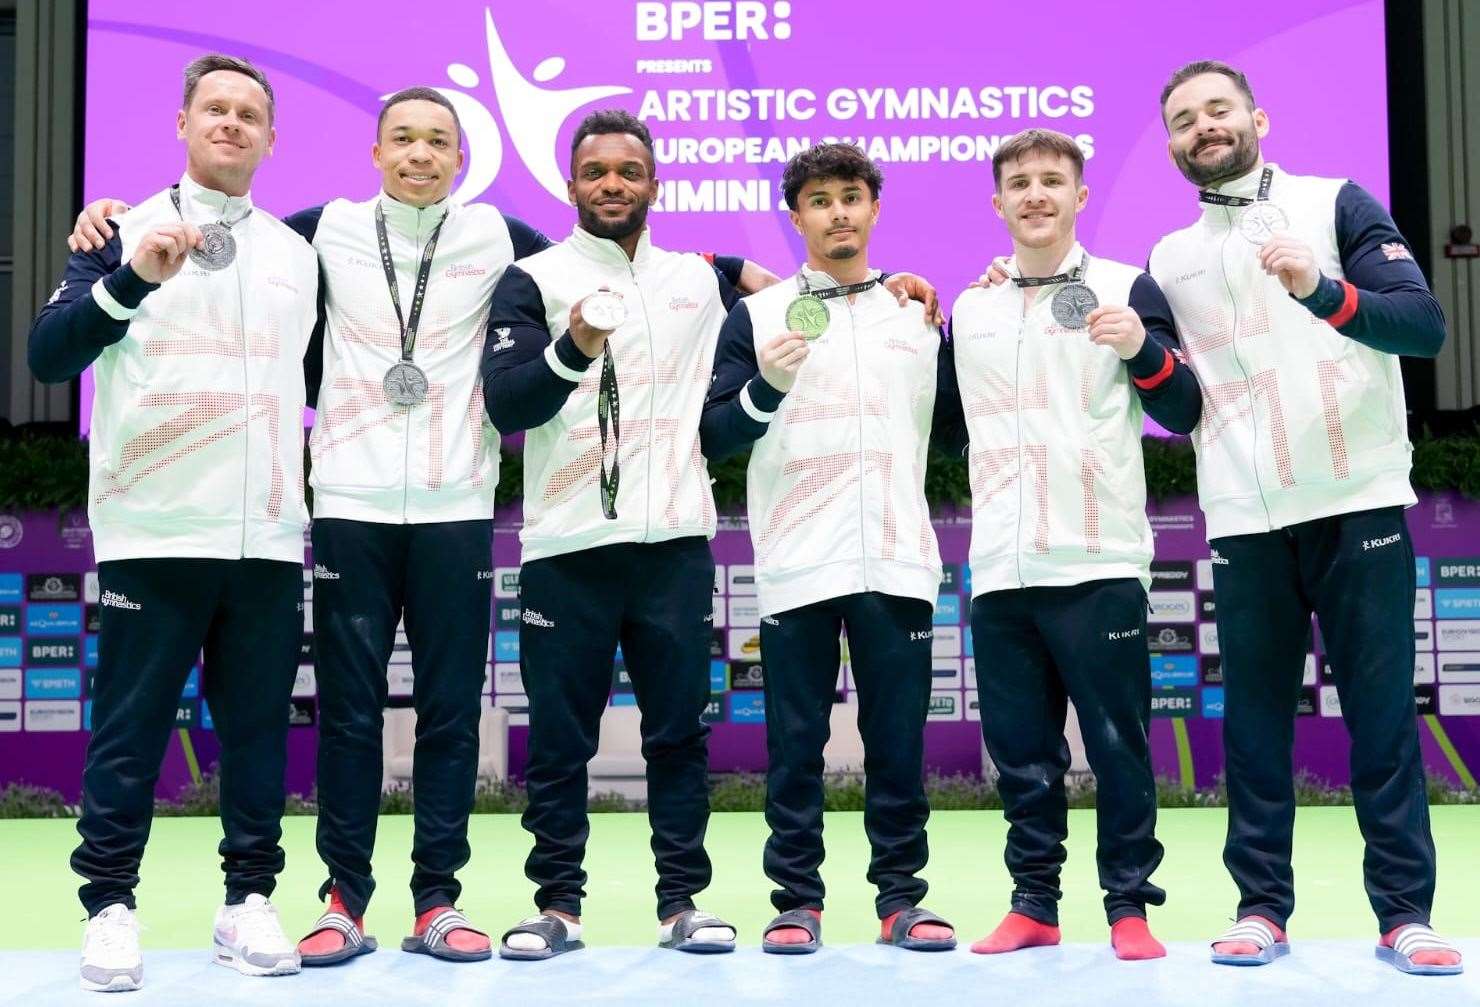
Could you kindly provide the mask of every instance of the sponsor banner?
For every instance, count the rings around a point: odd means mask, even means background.
[[[1438,649],[1454,651],[1461,650],[1480,650],[1480,619],[1469,619],[1465,620],[1449,620],[1436,623]]]
[[[182,689],[181,698],[186,699],[198,699],[200,695],[200,667],[192,667],[188,674]]]
[[[498,631],[494,633],[493,648],[493,659],[498,662],[518,662],[520,654],[518,631]]]
[[[1151,712],[1153,717],[1195,717],[1199,711],[1198,690],[1191,688],[1172,688],[1153,691],[1151,697]]]
[[[1223,687],[1209,687],[1201,690],[1201,717],[1212,719],[1221,719],[1224,715],[1225,696]]]
[[[25,671],[25,698],[30,699],[80,699],[82,695],[82,671],[74,668],[44,668],[38,669],[32,668]]]
[[[97,604],[89,604],[85,606],[84,627],[85,632],[95,634],[100,632],[101,605]]]
[[[520,624],[521,612],[520,603],[516,601],[509,601],[499,600],[494,602],[494,623],[496,629],[517,629]]]
[[[760,690],[764,688],[764,673],[762,664],[745,661],[733,661],[728,665],[730,686],[731,690]]]
[[[1147,642],[1149,651],[1154,654],[1189,653],[1196,649],[1196,645],[1191,627],[1185,624],[1149,624],[1147,628]]]
[[[712,725],[723,722],[724,718],[725,698],[723,694],[711,694],[701,715],[701,724]]]
[[[214,722],[210,712],[208,701],[202,699],[199,704],[199,720],[198,727],[203,730],[214,731]],[[90,711],[91,704],[90,702],[86,705]],[[90,730],[90,713],[88,713],[89,725]]]
[[[726,583],[726,577],[725,566],[721,564],[716,564],[714,570],[714,594],[717,596],[724,594],[724,590]]]
[[[1461,685],[1438,685],[1438,708],[1441,716],[1471,716],[1480,715],[1480,685],[1465,684]]]
[[[1163,689],[1168,688],[1192,687],[1197,685],[1199,681],[1198,658],[1192,655],[1163,655],[1150,658],[1151,687]]]
[[[1480,557],[1445,557],[1436,560],[1434,582],[1436,586],[1480,587]]]
[[[28,732],[73,732],[82,730],[81,702],[77,700],[39,700],[26,702],[24,706],[24,730]]]
[[[1313,687],[1317,685],[1317,662],[1314,654],[1308,653],[1305,658],[1304,668],[1302,678],[1302,686]]]
[[[83,600],[89,604],[99,603],[101,594],[98,571],[89,571],[83,574]],[[305,570],[305,579],[308,579],[308,571]]]
[[[317,720],[316,702],[311,699],[291,699],[290,703],[289,716],[289,727],[304,728],[315,726]]]
[[[961,577],[962,568],[960,564],[954,563],[944,563],[942,569],[942,580],[939,589],[941,593],[958,593],[962,590]]]
[[[962,616],[961,607],[961,596],[957,594],[940,594],[937,599],[933,615],[933,624],[937,626],[959,625]]]
[[[493,664],[494,692],[501,694],[524,694],[524,687],[519,664],[513,663],[500,662]]]
[[[1434,593],[1432,588],[1418,588],[1415,593],[1415,600],[1413,616],[1414,620],[1424,620],[1434,618]]]
[[[17,701],[0,701],[0,733],[18,733],[22,726],[22,704]]]
[[[199,703],[192,701],[181,701],[177,706],[175,721],[176,728],[193,728],[198,726],[199,717],[198,713]]]
[[[1414,679],[1415,685],[1431,685],[1437,682],[1435,654],[1416,654],[1415,659],[1415,668]],[[1479,660],[1480,655],[1476,655]]]
[[[516,599],[519,595],[519,567],[496,567],[494,571],[494,597],[498,599]]]
[[[1202,591],[1197,594],[1199,619],[1212,622],[1216,617],[1216,601],[1215,594],[1210,591]]]
[[[1318,712],[1318,701],[1316,687],[1303,687],[1298,696],[1296,710],[1297,716],[1316,716]]]
[[[619,661],[613,664],[612,681],[612,690],[613,694],[634,693],[630,675],[623,663]]]
[[[68,604],[29,604],[26,609],[26,635],[58,635],[81,634],[83,627],[82,606],[76,602]]]
[[[963,720],[962,693],[958,691],[944,691],[932,690],[930,697],[927,717],[927,721],[959,721]]]
[[[312,633],[305,633],[301,636],[300,643],[299,664],[313,664],[315,660],[314,637]]]
[[[19,573],[5,572],[0,574],[0,603],[16,603],[21,601],[23,597],[23,576]]]
[[[1480,684],[1480,652],[1441,652],[1437,656],[1437,661],[1434,655],[1422,655],[1437,663],[1437,682],[1441,684],[1460,684],[1471,683]],[[1430,670],[1433,671],[1434,663],[1430,663]],[[1433,682],[1435,678],[1431,677],[1426,681]]]
[[[1432,615],[1439,620],[1480,618],[1480,588],[1439,588],[1434,591]],[[1429,616],[1421,616],[1415,611],[1415,618],[1425,618]]]
[[[727,594],[733,596],[754,596],[756,592],[755,574],[753,565],[731,565],[727,568],[726,575]]]
[[[1223,682],[1223,674],[1221,666],[1221,656],[1205,656],[1200,659],[1201,675],[1201,680],[1204,685],[1222,686]]]
[[[308,698],[316,695],[316,679],[315,668],[311,665],[300,665],[297,670],[291,694],[292,698]]]
[[[715,595],[712,599],[711,612],[708,621],[714,627],[724,629],[727,625],[727,608],[725,599]]]
[[[412,697],[414,679],[412,669],[409,664],[391,664],[388,669],[388,695],[394,697]]]
[[[491,665],[485,665],[483,681],[481,693],[485,697],[491,694],[493,690],[493,673]]]
[[[610,700],[610,705],[614,707],[627,706],[637,706],[637,700],[635,694],[630,692],[616,692],[611,695]]]
[[[1192,590],[1178,591],[1169,591],[1151,590],[1149,594],[1150,614],[1149,621],[1158,622],[1192,623],[1196,620],[1196,596]]]
[[[33,602],[74,602],[82,600],[82,579],[80,574],[70,573],[36,573],[26,575],[26,592],[27,600]]]
[[[958,626],[942,626],[934,628],[932,640],[932,658],[958,658],[962,656],[962,629]]]
[[[1337,688],[1333,685],[1324,685],[1319,688],[1318,694],[1321,717],[1341,717],[1341,708],[1339,694]]]
[[[977,681],[976,662],[974,657],[966,657],[963,662],[963,683],[965,687],[973,689],[977,688]]]
[[[1415,569],[1417,586],[1421,588],[1429,587],[1431,583],[1431,567],[1430,558],[1426,556],[1417,556],[1415,559]]]
[[[7,667],[19,667],[22,662],[23,645],[20,637],[16,636],[0,637],[0,668]]]
[[[63,666],[75,666],[79,664],[79,639],[74,638],[29,637],[26,642],[26,662],[27,667],[38,666],[50,667]]]
[[[19,634],[21,622],[21,610],[19,606],[0,606],[0,634]]]
[[[1196,575],[1196,588],[1200,591],[1212,592],[1213,588],[1212,562],[1210,558],[1197,560],[1195,565]]]
[[[1220,653],[1219,648],[1217,627],[1216,623],[1202,623],[1198,625],[1199,648],[1200,653],[1207,655],[1216,655]]]
[[[757,597],[753,596],[741,596],[727,599],[727,606],[719,608],[719,611],[727,611],[728,625],[734,628],[754,628],[760,626],[760,616]]]
[[[727,654],[726,639],[725,631],[716,629],[712,631],[710,643],[710,655],[711,659],[725,659]]]
[[[723,693],[728,689],[729,668],[727,662],[720,660],[710,660],[710,694]]]
[[[5,668],[0,670],[0,700],[18,700],[22,698],[22,686],[23,674],[20,668]]]
[[[529,709],[527,697],[521,694],[499,694],[494,697],[493,706],[507,711],[509,725],[527,727],[529,722]]]
[[[1431,685],[1416,686],[1414,691],[1416,715],[1420,716],[1431,715],[1437,713],[1437,704],[1436,687]]]
[[[765,716],[764,695],[758,691],[728,692],[729,722],[741,724],[765,724]]]
[[[1152,588],[1156,590],[1184,590],[1194,586],[1194,564],[1186,561],[1153,561],[1150,565]]]
[[[957,659],[934,659],[932,663],[932,689],[951,689],[960,688],[962,684],[962,662]]]
[[[758,629],[729,629],[728,634],[728,646],[727,651],[729,659],[739,661],[759,661],[761,657],[760,637]]]
[[[978,690],[970,689],[964,692],[964,719],[973,722],[980,722],[981,715]]]

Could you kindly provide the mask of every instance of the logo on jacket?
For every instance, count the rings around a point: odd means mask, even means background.
[[[1396,533],[1380,538],[1363,540],[1362,547],[1364,551],[1384,547],[1400,541],[1401,537],[1401,533]]]
[[[341,579],[341,574],[330,570],[321,563],[315,563],[313,573],[314,580],[336,580]]]
[[[102,592],[99,605],[135,611],[142,611],[142,605],[129,599],[124,593],[107,590]]]
[[[1218,551],[1215,549],[1211,551],[1211,563],[1217,565],[1228,565],[1229,561],[1220,555]]]
[[[555,628],[555,622],[549,619],[539,612],[532,609],[525,609],[522,614],[522,619],[524,623],[543,628]]]
[[[47,303],[52,304],[57,302],[67,288],[68,281],[63,280],[50,296]]]
[[[910,642],[914,642],[933,639],[933,630],[924,630],[922,631],[911,631],[909,635]]]
[[[1133,628],[1122,630],[1113,630],[1107,632],[1107,640],[1114,641],[1125,639],[1131,639],[1140,636],[1141,630],[1138,626]],[[1175,640],[1175,634],[1173,634],[1173,640]]]
[[[501,327],[494,330],[498,338],[490,347],[490,352],[498,352],[508,348],[512,348],[515,344],[513,340],[509,338],[511,330],[509,327]]]
[[[1381,249],[1388,261],[1408,260],[1412,261],[1413,258],[1409,249],[1401,242],[1382,243]]]
[[[444,275],[449,279],[481,276],[487,274],[487,269],[475,264],[453,264],[446,269]]]
[[[684,295],[673,297],[670,301],[668,306],[671,311],[693,311],[699,308],[699,303]]]

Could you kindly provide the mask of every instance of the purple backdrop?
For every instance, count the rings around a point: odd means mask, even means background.
[[[96,636],[87,631],[96,596],[90,535],[84,518],[75,514],[0,514],[0,785],[17,780],[53,787],[75,800],[86,737],[87,669],[95,658]],[[1454,781],[1480,767],[1480,560],[1473,529],[1480,527],[1480,502],[1429,494],[1407,514],[1419,557],[1415,689],[1424,717],[1418,726],[1429,771]],[[1207,611],[1213,599],[1201,515],[1192,500],[1175,500],[1151,509],[1157,545],[1151,632],[1154,695],[1153,756],[1158,773],[1175,777],[1190,771],[1199,785],[1209,785],[1223,768],[1219,723],[1222,711],[1216,632]],[[763,771],[765,763],[761,678],[748,532],[733,521],[716,538],[717,581],[711,763],[716,771]],[[936,522],[948,576],[937,611],[937,685],[927,736],[927,758],[934,771],[977,773],[981,767],[969,630],[969,583],[964,564],[970,525],[949,516]],[[508,708],[516,725],[524,720],[524,699],[518,681],[517,526],[501,518],[495,534],[495,624],[487,702]],[[1295,765],[1333,782],[1346,782],[1348,742],[1318,648],[1311,665],[1296,734]],[[306,674],[292,714],[303,726],[290,732],[289,785],[296,792],[308,792],[313,780],[315,700]],[[179,712],[201,766],[213,765],[217,747],[198,696],[188,687]],[[172,739],[158,790],[170,796],[191,778],[179,737]],[[392,693],[409,694],[410,664],[402,641],[392,665]],[[510,765],[516,775],[523,770],[526,727],[512,728]],[[632,702],[619,662],[614,669],[613,704]],[[312,603],[308,604],[305,645],[311,645]],[[840,674],[840,690],[847,695],[846,667]]]
[[[1046,31],[1020,22],[1022,5],[993,0],[900,5],[858,0],[848,6],[781,1],[702,4],[714,16],[695,25],[699,3],[445,0],[412,19],[398,5],[376,2],[93,0],[89,4],[85,198],[112,195],[138,200],[178,178],[184,155],[173,135],[182,66],[212,48],[250,57],[269,73],[278,95],[278,143],[253,192],[262,206],[281,215],[340,196],[368,199],[379,185],[369,155],[380,96],[416,83],[442,87],[459,109],[469,161],[456,194],[490,202],[559,238],[574,224],[563,193],[569,139],[581,114],[614,103],[638,112],[660,140],[658,175],[665,184],[654,226],[659,245],[742,253],[786,274],[800,258],[798,239],[778,207],[777,183],[788,144],[831,138],[859,141],[882,163],[887,179],[874,262],[922,272],[953,297],[1007,241],[990,205],[990,156],[999,138],[1036,124],[1081,137],[1091,195],[1079,235],[1096,254],[1143,263],[1155,239],[1196,215],[1193,193],[1168,162],[1156,98],[1170,70],[1190,59],[1218,57],[1245,69],[1273,122],[1266,153],[1294,171],[1352,176],[1386,202],[1388,192],[1385,61],[1382,0],[1247,0],[1210,30],[1208,7],[1155,0],[1061,0]],[[87,423],[92,385],[84,380],[82,422]]]

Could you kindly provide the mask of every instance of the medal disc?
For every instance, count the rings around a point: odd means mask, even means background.
[[[810,294],[804,294],[794,299],[788,304],[785,314],[785,322],[790,330],[802,333],[807,340],[814,340],[823,335],[828,326],[830,318],[829,308],[822,299]]]
[[[383,379],[383,389],[387,400],[396,406],[413,407],[422,403],[427,396],[429,384],[426,375],[420,368],[410,361],[401,360],[388,369]]]
[[[203,240],[200,247],[190,249],[189,256],[192,262],[207,270],[215,271],[228,267],[234,260],[236,253],[236,243],[230,229],[220,223],[207,223],[199,227]]]
[[[627,311],[625,304],[620,296],[609,291],[597,291],[581,301],[581,314],[586,323],[596,329],[610,332],[619,328],[626,319]]]
[[[1287,229],[1289,224],[1288,217],[1280,207],[1266,201],[1259,201],[1245,208],[1238,218],[1238,229],[1244,238],[1254,244],[1262,246],[1272,238],[1275,232]]]
[[[1051,302],[1051,308],[1054,319],[1067,328],[1081,329],[1086,327],[1088,317],[1099,305],[1098,298],[1092,289],[1083,283],[1073,282],[1063,286],[1056,291]]]

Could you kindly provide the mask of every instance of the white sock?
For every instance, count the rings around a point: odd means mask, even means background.
[[[546,950],[548,946],[547,942],[537,934],[527,933],[516,933],[510,935],[504,943],[509,947],[517,950],[534,951]],[[561,917],[552,917],[560,920],[565,926],[568,941],[580,940],[582,929],[581,924],[572,922]],[[542,917],[536,916],[521,921],[521,925],[539,921]]]

